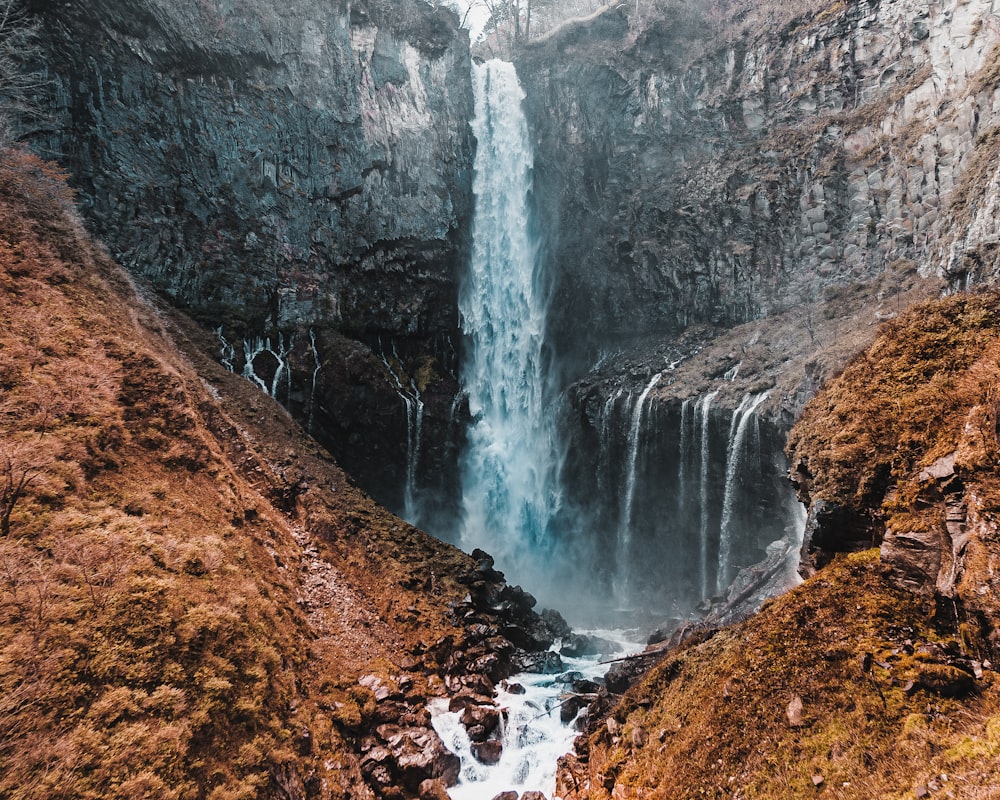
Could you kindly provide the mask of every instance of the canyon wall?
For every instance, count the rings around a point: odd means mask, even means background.
[[[681,3],[668,4],[648,19],[612,7],[590,26],[572,26],[525,50],[519,61],[538,144],[537,194],[546,232],[555,299],[550,336],[578,373],[611,338],[626,342],[703,322],[728,327],[822,300],[829,287],[869,280],[903,258],[916,262],[922,271],[942,271],[954,286],[985,279],[998,271],[995,128],[1000,120],[998,3],[987,0],[917,3],[906,0],[875,0],[831,5],[802,3],[795,18],[708,22]]]
[[[874,336],[879,325],[922,296],[994,280],[1000,267],[997,220],[1000,112],[1000,5],[989,0],[934,3],[884,0],[832,4],[801,2],[791,11],[744,5],[742,16],[714,19],[688,4],[665,2],[645,11],[611,5],[587,22],[571,23],[526,47],[517,58],[536,146],[535,195],[552,298],[547,330],[564,389],[564,503],[595,539],[596,565],[631,559],[630,575],[653,591],[697,600],[713,593],[716,581],[671,566],[705,561],[705,521],[691,513],[693,466],[683,415],[701,407],[712,457],[706,479],[717,504],[723,503],[724,481],[739,409],[760,396],[748,423],[766,432],[756,453],[758,486],[737,504],[744,541],[731,564],[747,566],[794,526],[780,442],[808,398]],[[725,537],[721,507],[709,509],[708,561],[713,563]],[[639,558],[620,553],[623,536]]]
[[[428,441],[446,441],[455,387],[451,334],[457,329],[456,282],[471,213],[472,104],[468,39],[452,14],[417,0],[278,4],[227,0],[107,0],[71,5],[37,0],[31,8],[43,18],[48,76],[53,80],[52,131],[35,139],[39,150],[58,155],[72,172],[87,219],[120,262],[209,327],[219,329],[220,357],[283,401],[366,487],[395,508],[401,508],[407,458],[407,402],[422,393],[428,427],[439,429]],[[447,474],[448,453],[443,444],[425,457],[432,472]]]

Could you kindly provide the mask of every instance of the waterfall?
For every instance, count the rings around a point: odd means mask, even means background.
[[[220,342],[220,348],[219,353],[220,363],[230,372],[234,372],[234,363],[236,359],[236,354],[235,347],[228,342],[223,334],[223,327],[220,326],[214,330]]]
[[[289,357],[294,347],[294,335],[286,336],[279,333],[277,337],[277,347],[272,346],[272,341],[270,337],[265,338],[243,339],[244,362],[243,376],[260,387],[263,391],[279,401],[278,390],[284,380],[286,388],[286,397],[283,405],[288,405],[288,396],[291,392],[291,372]],[[257,372],[255,362],[258,357],[265,354],[270,355],[276,362],[274,372],[269,385]]]
[[[699,503],[700,515],[699,538],[699,560],[700,592],[702,599],[708,595],[708,552],[709,530],[709,468],[711,455],[709,434],[710,408],[712,402],[719,392],[714,391],[699,398],[694,412],[699,425],[700,449],[699,478]]]
[[[384,366],[392,379],[394,387],[402,401],[407,427],[407,452],[404,487],[403,517],[412,524],[417,524],[417,517],[419,512],[416,485],[417,470],[422,446],[422,430],[424,410],[424,404],[415,382],[411,377],[408,388],[404,384],[402,378],[383,351],[379,353]],[[392,353],[395,364],[402,364],[394,344]]]
[[[682,519],[686,514],[688,503],[688,471],[691,461],[691,440],[695,423],[693,418],[691,400],[688,398],[682,401],[680,419],[680,432],[678,454],[678,479],[677,483],[678,501],[678,511]]]
[[[726,457],[726,466],[722,518],[720,526],[718,568],[716,586],[717,591],[721,592],[727,588],[732,573],[731,554],[734,532],[733,518],[736,502],[736,496],[744,476],[745,457],[747,432],[752,421],[756,424],[756,410],[768,396],[768,391],[754,396],[749,394],[744,397],[734,413],[731,422]]]
[[[307,432],[312,436],[316,392],[319,373],[321,369],[321,362],[316,342],[314,331],[311,327],[308,332],[310,344],[310,350],[313,357],[314,367],[312,372],[307,414]]]
[[[625,492],[618,534],[618,550],[617,569],[619,585],[617,594],[620,602],[627,601],[627,591],[629,566],[628,562],[636,481],[636,470],[645,401],[652,390],[660,380],[664,373],[660,372],[653,376],[644,388],[632,410],[628,435],[628,446],[627,450]]]
[[[466,338],[466,358],[460,374],[473,420],[461,460],[463,524],[461,543],[466,550],[480,545],[493,553],[500,564],[521,574],[530,567],[559,507],[555,414],[547,407],[546,374],[543,357],[546,305],[538,273],[538,246],[531,235],[530,200],[532,185],[533,153],[521,104],[524,96],[512,64],[494,60],[474,67],[475,115],[472,125],[477,142],[474,182],[473,254],[459,294],[460,324]]]
[[[624,389],[620,387],[609,395],[603,406],[599,421],[599,440],[598,461],[596,473],[596,483],[598,495],[604,498],[608,498],[614,490],[614,484],[611,473],[612,467],[612,424],[617,402],[624,393]]]

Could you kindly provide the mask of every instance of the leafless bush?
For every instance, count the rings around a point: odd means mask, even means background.
[[[41,57],[40,22],[25,10],[22,0],[0,0],[0,147],[7,146],[43,119],[40,99],[50,84],[44,73],[37,68]]]

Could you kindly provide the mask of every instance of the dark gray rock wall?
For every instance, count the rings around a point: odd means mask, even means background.
[[[536,194],[548,241],[548,267],[556,300],[550,324],[552,342],[574,375],[611,342],[671,334],[695,322],[729,326],[766,317],[817,300],[828,287],[868,280],[901,259],[915,260],[926,271],[941,271],[957,284],[996,273],[995,181],[975,166],[1000,113],[995,94],[996,34],[993,0],[931,5],[905,0],[870,0],[829,8],[824,4],[778,28],[743,31],[731,39],[679,2],[659,19],[637,19],[622,5],[588,28],[579,26],[525,49],[518,62],[537,145]]]
[[[456,285],[471,213],[472,107],[468,39],[452,14],[417,0],[297,0],[285,4],[254,0],[102,0],[71,4],[36,0],[32,8],[43,17],[53,90],[54,130],[34,143],[69,166],[88,220],[118,260],[209,327],[220,327],[238,371],[256,339],[270,340],[277,357],[262,355],[253,366],[267,385],[284,368],[282,394],[362,484],[399,509],[398,456],[406,457],[406,420],[396,384],[398,376],[406,386],[419,366],[443,404],[427,408],[428,418],[447,419],[456,387],[448,365],[439,358],[456,328]],[[398,351],[394,378],[381,356]],[[345,338],[353,342],[351,363],[343,361]],[[391,466],[373,468],[369,450]]]

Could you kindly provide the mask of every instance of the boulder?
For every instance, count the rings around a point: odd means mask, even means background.
[[[445,783],[439,779],[428,779],[421,782],[418,791],[419,800],[450,800]]]
[[[563,672],[564,666],[559,654],[553,651],[546,651],[542,652],[519,653],[513,660],[516,668],[520,671],[534,674],[553,675]]]
[[[463,712],[467,707],[480,705],[484,706],[492,704],[491,698],[485,695],[472,693],[463,693],[455,696],[450,699],[448,708],[449,712]]]
[[[502,755],[503,747],[501,742],[497,740],[488,740],[484,742],[474,742],[470,747],[473,756],[481,763],[488,765],[494,765],[498,763]]]
[[[576,658],[589,655],[609,654],[617,648],[610,640],[595,636],[578,634],[571,634],[563,639],[560,651],[562,655],[572,658]]]
[[[474,727],[479,727],[488,734],[494,730],[499,722],[500,716],[500,712],[495,706],[489,705],[468,705],[464,710],[459,721],[471,732]]]
[[[786,709],[786,714],[788,722],[791,727],[802,727],[806,724],[803,718],[803,702],[801,696],[795,695],[789,703]]]
[[[415,793],[424,780],[431,779],[441,779],[447,787],[454,785],[457,781],[460,770],[460,759],[446,749],[438,734],[432,728],[401,728],[394,731],[388,730],[390,726],[385,726],[385,733],[388,737],[384,748],[375,748],[375,750],[387,750],[391,755],[395,770],[404,786]],[[383,729],[379,728],[379,733],[383,736]]]
[[[643,676],[655,662],[654,658],[646,657],[627,659],[613,663],[604,677],[607,690],[613,694],[622,694]]]
[[[581,708],[585,705],[586,700],[578,695],[574,694],[560,696],[560,704],[559,708],[560,714],[560,719],[565,725],[571,722],[576,718]]]
[[[945,664],[934,663],[920,665],[916,681],[916,685],[932,693],[947,697],[962,697],[971,692],[975,687],[975,676],[961,668]]]

